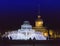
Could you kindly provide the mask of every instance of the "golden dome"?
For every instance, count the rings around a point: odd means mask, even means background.
[[[38,27],[43,26],[43,20],[42,20],[40,15],[36,16],[39,18],[35,21],[35,26]]]

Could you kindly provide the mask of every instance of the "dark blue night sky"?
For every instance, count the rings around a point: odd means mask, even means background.
[[[20,28],[20,26],[23,22],[25,20],[29,20],[33,26],[34,23],[32,22],[37,19],[37,16],[39,13],[38,11],[40,10],[40,15],[41,15],[44,22],[44,25],[48,27],[49,28],[55,29],[59,29],[60,27],[60,1],[54,0],[0,0],[0,30],[7,30],[12,29],[16,29]],[[39,6],[40,4],[40,8]]]

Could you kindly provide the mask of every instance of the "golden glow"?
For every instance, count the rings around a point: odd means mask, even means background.
[[[53,31],[51,29],[49,32],[50,35],[53,35]]]
[[[42,35],[47,36],[48,36],[48,33],[45,33]]]
[[[56,34],[55,33],[54,38],[57,38]]]
[[[60,38],[60,35],[57,36]]]
[[[35,25],[36,23],[36,27],[39,27],[43,25],[43,22],[41,21],[36,21]]]

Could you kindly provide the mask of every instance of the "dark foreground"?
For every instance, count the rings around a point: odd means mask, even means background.
[[[30,40],[26,41],[16,40],[15,41],[9,40],[0,40],[0,46],[60,46],[60,40],[52,40],[40,41],[32,40],[34,41]]]

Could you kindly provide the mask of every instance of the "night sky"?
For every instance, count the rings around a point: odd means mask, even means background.
[[[37,19],[37,15],[39,15],[39,12],[38,12],[40,9],[40,14],[42,17],[41,18],[43,19],[44,23],[45,26],[52,29],[59,29],[60,27],[60,1],[54,0],[0,0],[0,29],[2,32],[7,30],[11,30],[20,28],[20,25],[24,22],[22,21],[26,20],[30,21],[31,25],[34,25],[34,21]],[[40,6],[39,7],[39,5],[40,5]]]

